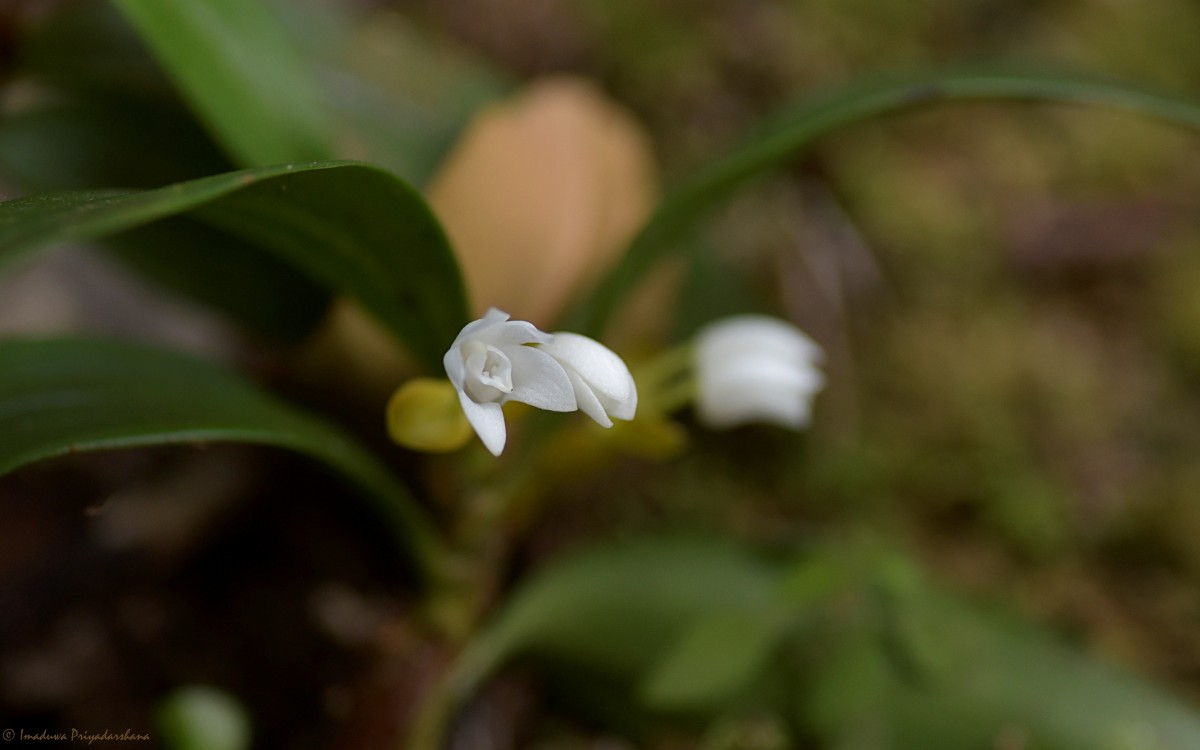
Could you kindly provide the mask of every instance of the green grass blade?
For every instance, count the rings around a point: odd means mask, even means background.
[[[681,240],[717,206],[750,180],[777,171],[823,135],[879,117],[922,106],[957,101],[980,100],[1019,100],[1096,105],[1121,109],[1185,127],[1200,129],[1200,103],[1130,85],[1084,76],[982,69],[925,72],[910,75],[869,77],[820,94],[769,119],[734,150],[703,168],[669,194],[633,241],[620,262],[583,301],[568,314],[565,327],[597,336],[625,293],[661,258],[681,248]]]
[[[114,0],[117,7],[127,16],[209,129],[238,164],[250,166],[328,159],[334,155],[327,114],[304,63],[281,27],[262,0]]]

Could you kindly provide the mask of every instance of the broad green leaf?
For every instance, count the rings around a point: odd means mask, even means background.
[[[680,539],[646,540],[597,549],[555,563],[517,590],[495,621],[481,632],[465,651],[457,671],[458,690],[469,690],[505,662],[518,656],[537,656],[588,668],[618,679],[634,680],[661,657],[663,650],[679,640],[687,628],[709,614],[720,612],[764,612],[770,605],[776,578],[773,568],[730,544]]]
[[[642,540],[593,549],[553,563],[547,569],[529,578],[509,599],[495,620],[472,638],[446,677],[435,689],[414,725],[408,745],[413,750],[434,750],[442,745],[442,736],[457,706],[507,662],[522,656],[553,662],[561,669],[579,673],[574,681],[584,689],[601,684],[622,684],[626,692],[696,621],[720,611],[762,612],[770,607],[777,576],[771,566],[728,543],[673,538]],[[592,700],[602,712],[606,697],[600,689]]]
[[[113,0],[118,8],[126,15],[199,115],[235,161],[247,167],[325,159],[334,156],[327,114],[303,61],[280,25],[261,0]]]
[[[705,614],[687,627],[679,638],[669,646],[640,678],[639,696],[646,707],[663,711],[696,710],[718,711],[730,706],[747,692],[748,688],[777,670],[771,655],[788,635],[794,635],[820,617],[832,599],[857,585],[854,568],[862,565],[843,549],[836,554],[815,555],[782,570],[775,576],[771,602],[765,607],[720,610]]]
[[[824,741],[823,745],[836,750],[897,750],[890,738],[890,718],[886,711],[888,691],[896,682],[895,666],[881,632],[881,625],[876,618],[850,617],[843,614],[840,622],[829,628],[832,632],[819,631],[808,643],[810,649],[820,655],[805,669],[806,688],[798,704],[800,711],[799,723]]]
[[[937,592],[928,590],[917,593],[907,592],[895,603],[908,626],[901,640],[916,650],[917,677],[895,681],[886,699],[895,748],[930,750],[991,746],[1002,736],[1020,737],[1027,747],[1049,750],[1131,750],[1138,748],[1177,750],[1200,747],[1200,715],[1195,708],[1141,680],[1107,666],[1063,644],[1035,628],[969,606]]]
[[[865,78],[815,96],[769,120],[747,137],[741,146],[697,171],[694,176],[669,193],[618,263],[593,292],[569,313],[567,327],[597,336],[623,296],[661,258],[684,247],[686,235],[711,214],[711,210],[752,179],[776,172],[822,136],[882,116],[933,104],[969,100],[1006,99],[1100,105],[1119,109],[1200,130],[1200,104],[1183,98],[1156,93],[1140,87],[1071,74],[988,70],[968,71],[954,70],[915,74],[900,78],[891,76]]]
[[[34,80],[39,88],[53,89],[53,96],[16,104],[0,122],[0,178],[23,193],[108,186],[148,188],[229,171],[231,163],[189,111],[120,13],[110,3],[68,3],[51,11],[19,39],[17,74]],[[220,311],[234,321],[270,339],[292,342],[310,333],[321,318],[330,297],[328,290],[282,259],[224,231],[187,217],[158,222],[104,242],[122,261],[156,281]]]
[[[442,230],[421,197],[410,187],[385,171],[351,162],[323,162],[248,170],[218,175],[142,192],[84,191],[35,196],[0,203],[0,264],[54,243],[101,239],[169,217],[187,215],[230,232],[281,257],[320,282],[355,299],[401,339],[431,369],[438,370],[445,349],[467,320],[465,295],[457,267]]]
[[[0,173],[6,182],[27,191],[78,189],[99,185],[154,186],[230,169],[227,162],[185,111],[168,102],[114,93],[104,97],[81,96],[0,119]],[[325,311],[330,292],[289,263],[237,237],[185,216],[154,223],[113,237],[105,244],[119,259],[145,275],[218,310],[240,324],[273,340],[296,341],[311,332]]]
[[[677,642],[671,645],[643,679],[639,687],[641,700],[650,708],[669,711],[718,708],[746,687],[767,667],[773,650],[782,636],[782,631],[768,612],[735,611],[717,612],[702,618],[692,625]]]
[[[804,719],[833,747],[850,749],[937,750],[1013,745],[1041,750],[1177,750],[1200,747],[1200,712],[1147,682],[1109,666],[1054,639],[1051,634],[1012,617],[962,602],[907,573],[898,577],[891,570],[882,580],[883,606],[848,616],[818,646],[821,658],[814,663]]]
[[[410,494],[382,465],[340,429],[292,407],[213,364],[187,356],[133,344],[75,338],[0,340],[0,475],[36,461],[78,451],[214,441],[243,442],[288,448],[321,460],[359,486],[375,504],[418,563],[429,573],[435,552],[435,530]]]
[[[202,304],[210,306],[233,321],[271,340],[286,342],[300,341],[312,332],[324,317],[330,298],[330,290],[282,258],[265,251],[259,246],[185,215],[149,224],[111,237],[104,245],[109,253],[141,274]]]

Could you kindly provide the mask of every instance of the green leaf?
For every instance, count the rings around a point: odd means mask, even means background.
[[[821,136],[882,116],[933,104],[968,100],[1009,99],[1099,105],[1122,109],[1186,127],[1200,129],[1200,103],[1138,87],[1074,74],[1025,72],[1002,69],[929,71],[905,76],[871,76],[815,96],[767,121],[746,138],[742,145],[696,172],[694,176],[670,192],[627,250],[622,259],[589,296],[569,312],[566,327],[597,336],[625,293],[661,258],[686,246],[683,240],[718,205],[751,180],[775,172],[795,158]]]
[[[210,130],[235,161],[247,167],[325,159],[334,156],[327,114],[302,59],[279,24],[260,0],[113,0],[119,9],[127,16]]]
[[[34,77],[40,86],[48,84],[56,89],[105,97],[115,94],[122,97],[132,95],[159,97],[172,94],[170,81],[159,68],[125,18],[108,2],[59,3],[38,13],[36,21],[18,29],[15,66],[15,73]]]
[[[1149,683],[1107,665],[1057,640],[1048,632],[1008,615],[966,603],[932,587],[906,564],[886,567],[875,597],[861,597],[875,604],[842,615],[814,650],[820,656],[810,664],[811,685],[805,698],[806,720],[829,746],[848,749],[935,750],[1013,746],[1052,750],[1177,750],[1200,747],[1200,714],[1184,702]]]
[[[281,257],[320,282],[350,296],[396,334],[430,369],[439,370],[443,353],[467,319],[465,295],[457,267],[442,230],[418,192],[393,176],[370,166],[346,162],[323,162],[248,170],[218,175],[142,192],[86,191],[41,195],[0,203],[0,265],[53,243],[101,239],[169,217],[187,215],[230,232]]]
[[[325,316],[330,298],[329,290],[283,259],[264,251],[258,246],[185,215],[149,224],[111,237],[105,244],[105,250],[141,274],[202,304],[210,306],[233,321],[269,339],[284,342],[297,342],[312,332]]]
[[[597,549],[555,563],[517,590],[497,619],[477,636],[464,653],[458,671],[458,690],[470,689],[505,662],[519,655],[532,655],[586,667],[616,678],[633,681],[660,658],[664,649],[676,642],[696,621],[716,612],[764,612],[770,607],[776,578],[773,568],[730,544],[681,539],[646,540]]]
[[[648,708],[665,711],[694,710],[716,711],[728,707],[737,699],[745,700],[747,689],[773,670],[772,654],[787,636],[809,629],[813,621],[820,617],[832,598],[855,586],[854,557],[843,552],[811,556],[779,571],[774,580],[771,603],[765,607],[720,610],[705,614],[689,625],[641,677],[638,696]]]
[[[33,100],[0,120],[0,175],[23,192],[91,188],[100,184],[142,189],[227,171],[232,165],[162,78],[130,27],[111,5],[104,3],[74,3],[58,8],[25,39],[19,64],[24,74],[55,90],[49,101]],[[136,271],[216,309],[266,338],[292,342],[310,333],[325,312],[329,291],[285,261],[225,232],[186,217],[153,223],[104,243]],[[89,65],[68,64],[84,55]]]
[[[191,119],[165,103],[125,98],[63,102],[0,119],[0,172],[9,183],[33,191],[89,188],[94,185],[153,186],[229,169],[228,164]],[[233,320],[269,338],[293,342],[310,333],[325,312],[329,291],[283,260],[231,234],[186,217],[157,222],[113,238],[105,244],[124,262],[143,274],[202,303],[214,306]],[[134,161],[126,157],[131,152],[142,156]]]
[[[442,682],[431,692],[416,719],[408,745],[415,750],[432,750],[442,746],[442,736],[457,706],[508,661],[525,656],[551,661],[578,674],[574,681],[584,686],[619,683],[628,690],[693,623],[717,612],[762,612],[770,609],[777,577],[771,566],[728,543],[672,538],[640,540],[598,548],[559,560],[525,582],[511,597],[495,619],[473,637]]]
[[[110,2],[55,4],[19,35],[13,74],[44,93],[12,102],[0,122],[0,171],[24,191],[95,188],[99,186],[154,187],[236,168],[196,119],[128,23]]]
[[[132,344],[75,338],[38,340],[0,340],[0,475],[42,459],[79,451],[214,441],[254,443],[291,449],[325,462],[362,488],[426,572],[432,568],[436,544],[433,527],[407,490],[374,458],[338,428],[286,404],[215,365],[183,355]]]
[[[456,140],[460,129],[487,103],[512,87],[477,60],[421,26],[385,7],[368,8],[317,0],[268,0],[305,52],[305,58],[316,73],[316,81],[338,124],[337,138],[360,159],[389,170],[416,186],[424,186]]]
[[[767,667],[772,652],[783,634],[773,619],[761,612],[721,611],[702,618],[692,625],[676,643],[672,644],[641,682],[639,690],[642,701],[650,708],[660,710],[686,710],[713,709],[728,701],[745,688]]]
[[[230,165],[183,109],[155,99],[108,94],[103,97],[80,97],[60,99],[42,106],[8,114],[0,120],[0,171],[7,182],[28,191],[92,188],[98,185],[116,185],[124,187],[153,187],[231,169]]]
[[[928,589],[915,596],[910,591],[897,605],[911,626],[902,637],[907,644],[918,636],[918,666],[926,668],[914,679],[896,680],[886,700],[895,748],[933,750],[996,745],[998,737],[1009,736],[1029,747],[1050,750],[1132,750],[1139,748],[1178,750],[1200,747],[1200,716],[1194,708],[1148,683],[1103,664],[1063,644],[1036,628],[967,605]]]

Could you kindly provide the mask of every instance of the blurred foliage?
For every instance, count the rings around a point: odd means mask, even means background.
[[[832,387],[818,403],[816,434],[799,440],[747,427],[733,441],[699,438],[695,451],[634,494],[639,503],[613,508],[606,488],[576,487],[570,505],[550,514],[546,544],[564,546],[555,535],[592,526],[730,529],[762,539],[869,526],[908,545],[942,579],[1013,602],[1097,649],[1196,696],[1197,557],[1190,542],[1200,495],[1197,369],[1196,143],[1195,135],[1117,113],[1064,107],[973,104],[929,109],[827,138],[783,179],[744,195],[714,222],[712,266],[688,272],[681,329],[693,329],[709,302],[731,312],[758,305],[785,309],[831,349]],[[1199,89],[1200,54],[1189,41],[1200,27],[1200,12],[1194,4],[1044,3],[715,2],[698,4],[611,2],[537,5],[526,12],[527,26],[568,28],[561,46],[521,54],[505,34],[413,2],[495,58],[529,73],[568,66],[597,73],[648,122],[668,175],[684,175],[780,100],[878,69],[979,58],[1033,60],[1103,71],[1186,92]]]
[[[871,439],[860,460],[842,459],[862,481],[885,484],[881,455],[896,472],[925,465],[952,468],[975,457],[962,471],[966,483],[989,475],[982,462],[1009,468],[1038,463],[1027,482],[1073,494],[1074,483],[1052,477],[1059,450],[1083,451],[1114,438],[1121,425],[1139,440],[1156,424],[1182,439],[1170,425],[1179,411],[1145,420],[1167,397],[1190,398],[1192,375],[1167,366],[1188,361],[1194,234],[1189,209],[1196,182],[1194,135],[1121,114],[1056,106],[1022,107],[973,104],[933,109],[829,138],[796,172],[802,188],[815,177],[827,180],[835,210],[781,185],[749,195],[719,224],[720,254],[758,282],[763,267],[796,269],[795,256],[830,252],[794,241],[846,220],[879,274],[875,279],[845,278],[854,268],[836,268],[844,292],[867,296],[818,300],[813,329],[827,328],[837,306],[853,301],[843,321],[853,335],[853,371],[861,374],[854,412],[824,415],[836,424],[858,414],[851,433]],[[986,55],[1057,61],[1141,78],[1156,85],[1191,87],[1189,55],[1200,55],[1181,41],[1200,23],[1200,11],[1185,2],[1154,7],[977,3],[968,8],[927,2],[925,12],[889,11],[875,3],[709,3],[695,8],[667,4],[597,3],[562,10],[589,34],[577,56],[606,75],[613,90],[640,109],[658,134],[659,151],[672,166],[699,160],[694,139],[729,140],[721,118],[696,116],[696,107],[734,97],[745,100],[730,131],[786,92],[796,93],[865,70]],[[743,85],[729,47],[751,48],[771,89],[767,94]],[[792,310],[808,309],[776,279],[774,286],[758,290]],[[490,49],[503,49],[485,30],[460,22],[464,34]],[[958,460],[942,461],[936,445],[961,446]],[[692,107],[677,106],[696,79],[700,93]],[[931,493],[953,503],[963,496],[951,486]],[[1138,38],[1157,42],[1134,53],[1128,45]],[[810,283],[801,290],[819,298],[830,294]],[[725,293],[720,274],[712,274],[714,293]],[[808,451],[832,451],[809,440]]]
[[[172,750],[243,750],[250,747],[251,721],[244,708],[232,697],[218,689],[201,685],[189,685],[178,688],[165,698],[159,708],[158,722]]]
[[[795,436],[764,428],[688,436],[689,451],[661,449],[662,464],[587,452],[588,435],[577,430],[550,441],[543,484],[560,486],[507,517],[493,508],[506,469],[433,462],[422,471],[394,462],[436,501],[466,515],[485,575],[470,600],[497,605],[448,674],[427,739],[480,687],[516,658],[531,666],[550,696],[528,728],[536,746],[595,746],[586,727],[600,726],[657,747],[1004,748],[1181,748],[1195,745],[1196,710],[1171,694],[1200,698],[1200,556],[1196,553],[1200,396],[1200,229],[1195,223],[1200,145],[1196,136],[1125,113],[1056,104],[952,103],[824,133],[819,98],[773,122],[775,130],[751,129],[781,105],[871,73],[986,58],[1096,71],[1136,80],[1147,101],[1156,89],[1200,89],[1200,8],[1190,3],[919,2],[716,0],[702,2],[409,0],[388,7],[276,2],[270,6],[303,59],[279,75],[313,79],[294,90],[262,78],[257,90],[302,98],[298,148],[274,137],[289,120],[258,119],[243,133],[247,108],[219,95],[244,74],[224,53],[189,84],[177,22],[139,23],[181,85],[178,93],[105,4],[67,4],[24,35],[0,122],[0,169],[7,189],[150,188],[232,170],[232,165],[329,154],[373,162],[416,186],[430,182],[466,116],[514,79],[563,70],[591,74],[645,121],[674,192],[642,241],[646,261],[607,289],[613,310],[658,255],[682,250],[681,289],[666,285],[650,310],[681,338],[714,316],[754,308],[780,311],[826,345],[831,382],[810,435]],[[277,203],[242,214],[197,211],[196,224],[161,224],[144,242],[180,247],[173,283],[241,320],[255,314],[183,282],[218,290],[232,278],[260,278],[263,307],[299,311],[299,322],[269,318],[258,328],[287,341],[311,330],[327,298],[296,267],[370,300],[433,366],[463,307],[453,270],[442,262],[380,290],[370,262],[350,282],[304,253],[276,266],[267,246],[342,246],[316,218],[331,203],[353,218],[366,188],[329,183],[334,198],[315,189],[280,228]],[[376,204],[371,226],[415,223],[442,240],[418,195],[382,173],[371,173],[392,187]],[[946,592],[970,592],[1043,623],[1043,631]],[[255,46],[256,35],[222,2],[235,53]],[[204,246],[230,248],[228,272],[200,278]],[[888,109],[928,102],[946,88],[898,89]],[[633,534],[663,536],[574,554],[580,542]],[[383,206],[402,194],[412,210],[397,219]],[[747,189],[742,179],[769,166],[776,175]],[[1098,663],[1117,661],[1163,690]],[[131,264],[155,276],[154,262],[126,251]],[[429,332],[405,304],[439,320]],[[196,7],[181,1],[154,7],[186,14]],[[70,435],[56,440],[54,453],[74,450]],[[422,292],[430,273],[444,291]],[[780,132],[795,146],[772,151]],[[133,403],[144,393],[117,387]]]

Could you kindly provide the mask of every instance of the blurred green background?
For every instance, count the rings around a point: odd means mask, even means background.
[[[848,530],[897,537],[939,577],[966,589],[1008,598],[1092,648],[1197,697],[1200,684],[1200,589],[1197,585],[1200,319],[1200,234],[1196,219],[1200,147],[1195,135],[1122,113],[1058,105],[951,104],[864,125],[823,141],[784,176],[743,195],[716,223],[713,244],[723,262],[742,270],[746,294],[800,322],[828,348],[830,377],[812,433],[795,440],[750,429],[739,440],[715,435],[627,502],[612,503],[608,485],[560,509],[565,524],[584,512],[617,523],[733,529],[761,537]],[[1200,8],[1191,3],[1051,2],[476,2],[400,5],[400,10],[518,77],[571,69],[595,76],[648,125],[668,180],[720,149],[780,104],[863,73],[986,60],[1097,71],[1188,95],[1200,90]],[[697,282],[706,300],[721,297]]]
[[[717,315],[753,307],[797,321],[826,348],[829,385],[817,402],[814,428],[801,436],[753,426],[728,434],[694,432],[690,451],[662,465],[624,459],[604,475],[565,482],[516,551],[518,573],[584,541],[648,531],[713,533],[788,548],[812,539],[871,540],[911,555],[931,577],[958,592],[1008,604],[1103,660],[1122,665],[1194,703],[1200,700],[1200,250],[1200,138],[1131,114],[1062,104],[941,104],[854,127],[822,140],[781,175],[755,185],[708,222],[710,254],[658,308],[678,337]],[[572,72],[594,79],[646,125],[666,185],[679,180],[785,104],[863,74],[984,61],[1108,74],[1141,86],[1200,98],[1200,6],[1192,2],[796,0],[478,0],[321,3],[278,0],[273,4],[346,119],[342,155],[371,159],[423,185],[472,111],[498,94],[545,74]],[[187,581],[234,547],[238,568],[259,572],[232,599],[218,593],[231,574],[202,579],[196,613],[211,596],[234,655],[258,651],[265,634],[231,615],[260,589],[286,590],[296,611],[271,615],[273,630],[304,619],[298,639],[250,663],[260,671],[291,664],[292,697],[268,696],[276,679],[217,670],[215,679],[242,686],[269,745],[372,747],[434,666],[389,660],[413,638],[402,623],[387,631],[383,646],[361,634],[409,606],[361,519],[305,506],[266,551],[247,539],[269,533],[282,501],[267,499],[217,529],[183,569]],[[140,52],[132,35],[98,4],[31,1],[0,6],[0,113],[0,187],[8,196],[35,189],[105,185],[150,186],[232,168]],[[118,704],[95,703],[95,687],[121,683],[121,654],[30,646],[23,640],[9,653],[5,702],[22,717],[143,716],[166,674],[205,674],[174,646],[162,649],[164,667],[133,680]],[[13,581],[31,561],[56,594],[31,605],[33,584],[5,588],[5,612],[24,607],[39,614],[5,626],[25,640],[34,623],[59,622],[84,633],[101,596],[135,609],[177,580],[142,576],[105,557],[114,572],[79,615],[55,574],[82,579],[91,557],[55,569],[46,552],[14,556],[5,569]],[[604,732],[565,720],[534,698],[520,674],[485,700],[493,738],[524,722],[545,746],[605,747]],[[65,475],[24,474],[14,495],[98,498],[120,473],[84,462]],[[5,525],[12,536],[32,527],[51,542],[81,534],[72,501],[41,511],[15,500]],[[95,684],[26,701],[30,656],[45,652],[51,666],[108,674]],[[24,78],[31,70],[70,93],[34,107]],[[128,139],[129,122],[157,122],[169,140]],[[246,357],[270,377],[284,353]],[[75,143],[79,158],[57,161],[40,150]],[[73,45],[39,46],[57,22]],[[315,649],[328,661],[310,670],[292,662]],[[286,713],[299,701],[313,712],[289,729]],[[692,740],[668,737],[659,748],[694,747]],[[126,154],[152,152],[130,172]],[[115,23],[113,35],[98,32],[99,17]],[[306,545],[336,527],[315,553]],[[362,545],[361,558],[339,555]]]
[[[1194,135],[1129,115],[1067,106],[970,104],[941,106],[865,125],[823,141],[785,176],[748,193],[716,221],[714,249],[747,280],[745,289],[723,295],[698,283],[701,300],[751,296],[799,321],[828,348],[830,379],[812,433],[796,440],[749,430],[734,441],[717,435],[622,502],[613,503],[612,485],[587,489],[548,523],[550,538],[579,523],[734,530],[760,539],[863,531],[895,540],[923,560],[933,575],[963,590],[1005,599],[1108,659],[1130,666],[1196,701],[1200,696],[1200,599],[1197,562],[1200,436],[1200,227],[1197,223],[1200,145]],[[567,69],[596,76],[647,123],[669,182],[786,101],[864,73],[987,60],[1098,71],[1184,94],[1200,94],[1200,8],[1189,2],[671,2],[477,2],[405,4],[404,11],[522,77]]]

